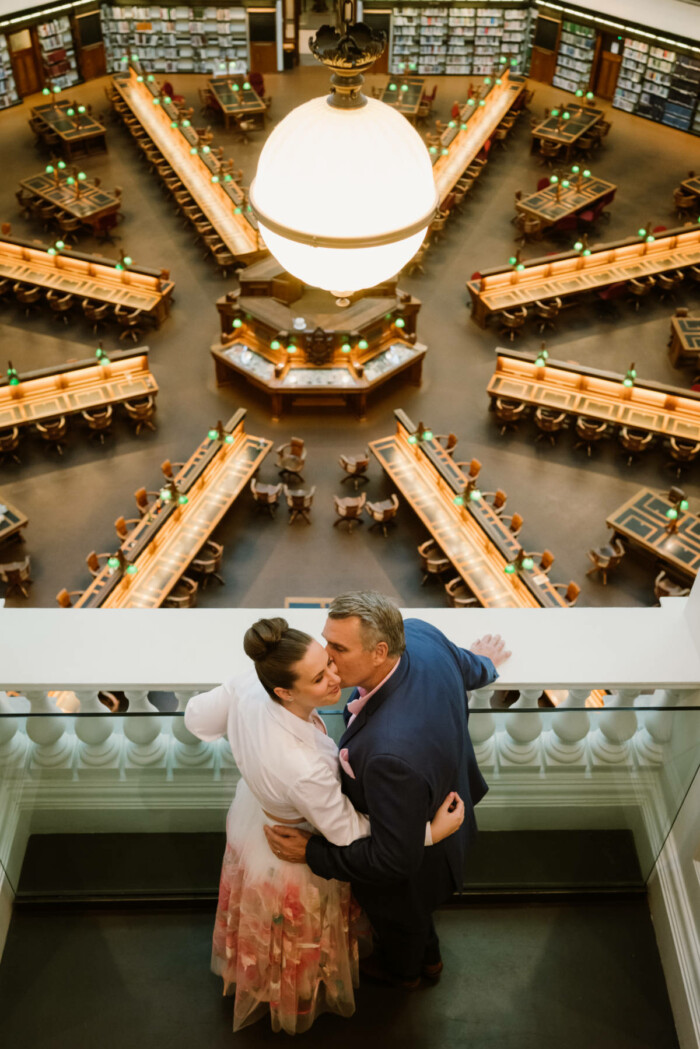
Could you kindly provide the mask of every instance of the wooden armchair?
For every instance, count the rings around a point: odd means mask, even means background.
[[[676,478],[680,477],[684,466],[694,461],[700,453],[700,442],[684,440],[671,436],[667,446],[671,456],[671,460],[668,465],[675,470]]]
[[[376,527],[380,527],[385,538],[388,536],[387,525],[393,522],[399,508],[399,501],[397,495],[393,493],[391,499],[374,503],[367,501],[365,508],[367,513],[373,520],[370,530]]]
[[[63,587],[56,596],[56,600],[60,607],[65,608],[73,607],[73,603],[72,598],[78,598],[83,595],[84,591],[68,591]]]
[[[514,341],[516,335],[520,334],[521,330],[524,326],[528,314],[527,307],[520,306],[511,311],[507,310],[501,310],[497,315],[500,326],[499,331],[500,336],[507,335],[510,341]]]
[[[302,517],[307,524],[311,524],[309,515],[315,492],[317,486],[313,486],[309,489],[290,489],[285,483],[284,490],[290,515],[288,523],[291,525],[298,517]]]
[[[95,551],[91,551],[86,557],[86,564],[93,578],[97,577],[101,573],[103,566],[101,562],[106,563],[112,555],[109,553],[101,553],[99,554]]]
[[[67,428],[67,423],[65,415],[58,418],[47,420],[43,424],[38,422],[34,424],[37,431],[44,441],[48,443],[49,448],[54,448],[59,455],[63,455],[63,447],[66,442]]]
[[[120,516],[115,520],[114,525],[117,536],[121,543],[127,540],[132,529],[129,528],[130,525],[134,527],[139,524],[141,518],[133,519],[126,519],[122,516]]]
[[[283,475],[289,475],[296,476],[299,480],[304,481],[301,472],[304,468],[306,460],[306,451],[303,439],[293,437],[285,444],[277,447],[276,451],[278,472]]]
[[[528,410],[528,406],[526,402],[521,402],[499,397],[497,397],[494,402],[493,408],[495,417],[500,426],[499,432],[502,437],[508,430],[515,430],[526,415]]]
[[[146,516],[152,508],[153,504],[149,499],[149,495],[153,497],[155,502],[160,496],[160,491],[149,491],[144,487],[139,487],[134,493],[135,500],[137,505],[137,509],[141,517]]]
[[[636,457],[649,449],[653,441],[654,435],[650,432],[636,430],[627,426],[621,426],[619,433],[619,441],[624,450],[628,452],[627,465],[630,466]]]
[[[346,475],[342,478],[341,483],[352,481],[356,491],[360,484],[368,481],[367,472],[370,462],[368,449],[362,456],[353,457],[341,454],[339,458],[339,462]]]
[[[0,580],[8,585],[4,597],[9,598],[16,590],[25,598],[29,596],[27,586],[32,583],[30,575],[30,558],[27,554],[21,561],[4,563],[0,563]]]
[[[446,583],[444,587],[448,602],[451,607],[459,608],[472,607],[479,607],[479,602],[469,589],[460,576],[457,576]]]
[[[16,451],[19,446],[20,432],[18,427],[14,426],[13,427],[0,431],[0,465],[4,463],[5,459],[9,458],[17,464],[21,466],[21,459],[17,456]]]
[[[224,550],[224,546],[210,539],[204,545],[190,565],[190,571],[201,577],[201,586],[204,591],[211,579],[216,579],[220,585],[226,584],[220,572]]]
[[[270,516],[274,517],[279,504],[279,496],[282,489],[282,482],[275,485],[260,484],[255,478],[251,479],[250,489],[252,494],[258,511],[263,508],[267,511]]]
[[[573,606],[576,602],[580,593],[580,587],[573,580],[568,584],[552,584],[553,588],[563,593],[564,595],[564,599],[569,607]]]
[[[575,422],[575,431],[576,435],[579,439],[574,446],[575,450],[585,446],[586,448],[588,457],[591,457],[592,451],[592,445],[604,438],[608,433],[608,426],[606,422],[588,418],[584,416],[577,416]]]
[[[435,541],[431,539],[418,546],[417,550],[419,555],[421,567],[423,574],[421,585],[424,586],[431,578],[438,577],[448,570],[454,571],[454,567]]]
[[[108,404],[100,408],[86,409],[81,412],[82,416],[88,424],[91,438],[97,438],[101,444],[104,444],[105,435],[110,433],[113,420],[113,409],[112,405]]]
[[[522,515],[516,512],[511,515],[501,515],[501,520],[508,523],[509,529],[513,536],[517,537],[521,529],[524,522]]]
[[[687,597],[690,592],[690,588],[679,584],[670,578],[663,568],[657,575],[654,582],[654,593],[658,602],[663,597]]]
[[[152,431],[156,431],[156,427],[153,421],[156,409],[156,404],[154,396],[149,394],[145,397],[133,401],[123,402],[125,410],[130,419],[135,423],[135,433],[137,437],[144,427]]]
[[[451,456],[452,456],[458,443],[458,437],[453,433],[449,433],[447,434],[438,434],[433,436],[433,440],[442,447],[445,452]]]
[[[562,307],[562,300],[558,296],[553,299],[547,300],[539,300],[534,303],[534,314],[537,319],[536,323],[538,332],[542,334],[546,328],[554,328],[556,319]]]
[[[196,597],[198,590],[198,585],[197,581],[183,575],[164,600],[163,607],[168,608],[184,608],[196,606]]]
[[[184,462],[175,462],[174,464],[171,460],[167,459],[161,463],[161,470],[165,478],[170,481],[174,480],[176,475],[185,464]]]
[[[607,574],[615,569],[620,563],[626,552],[626,550],[620,538],[614,538],[610,544],[606,544],[600,547],[588,550],[588,557],[593,563],[593,567],[587,571],[587,575],[597,572],[601,573],[603,585],[607,585]]]
[[[363,492],[359,497],[349,497],[343,498],[333,495],[335,511],[337,515],[336,519],[333,523],[334,527],[344,523],[348,525],[348,531],[352,532],[357,525],[363,524],[362,516],[362,511],[366,502],[366,493]]]
[[[504,510],[507,502],[507,494],[504,490],[498,489],[494,492],[482,492],[482,499],[490,504],[492,509],[498,516],[502,516]]]
[[[554,446],[556,442],[556,434],[566,427],[568,421],[566,412],[559,412],[539,406],[535,409],[534,420],[539,432],[536,438],[536,443],[546,438]]]

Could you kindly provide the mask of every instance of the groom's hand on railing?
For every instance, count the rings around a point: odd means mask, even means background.
[[[279,825],[272,826],[264,825],[264,831],[270,848],[277,857],[287,862],[306,863],[306,847],[308,840],[312,836],[310,832],[293,829]]]
[[[492,635],[488,634],[482,638],[475,641],[470,647],[471,652],[480,656],[484,656],[490,659],[496,668],[503,663],[511,656],[511,652],[506,650],[505,643],[500,635]]]

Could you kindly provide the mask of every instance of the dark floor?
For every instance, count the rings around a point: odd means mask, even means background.
[[[308,442],[308,481],[317,485],[312,527],[255,517],[247,493],[238,501],[216,534],[225,544],[225,587],[211,586],[201,595],[200,606],[279,606],[287,596],[327,596],[346,588],[371,585],[397,597],[404,606],[444,605],[441,586],[421,587],[415,547],[426,535],[409,508],[404,508],[388,540],[364,527],[349,535],[333,527],[332,493],[342,491],[337,455],[361,451],[369,440],[393,431],[393,408],[402,407],[437,431],[459,434],[458,458],[482,460],[482,489],[508,491],[508,510],[524,514],[523,543],[527,549],[555,551],[554,581],[577,580],[583,587],[581,604],[630,606],[653,604],[654,566],[628,558],[606,588],[589,576],[586,549],[606,541],[605,517],[643,485],[666,489],[672,481],[661,447],[629,469],[612,441],[588,459],[573,449],[573,434],[563,434],[558,447],[535,443],[532,430],[499,439],[487,409],[486,386],[492,371],[497,334],[477,328],[469,319],[464,283],[473,271],[503,262],[513,251],[513,193],[532,190],[544,171],[530,154],[529,122],[526,116],[503,152],[497,151],[461,218],[451,223],[445,241],[428,255],[426,274],[401,282],[423,300],[418,336],[430,346],[421,390],[398,383],[377,393],[362,424],[344,410],[297,410],[272,424],[267,400],[246,385],[216,389],[209,347],[219,332],[214,300],[236,281],[218,278],[119,125],[108,124],[110,152],[81,161],[89,176],[101,175],[105,186],[123,186],[125,221],[119,228],[121,246],[140,264],[169,267],[177,286],[171,319],[150,336],[152,369],[160,385],[157,432],[136,436],[121,421],[103,449],[76,430],[63,460],[58,461],[32,438],[22,443],[22,466],[0,466],[0,493],[30,516],[26,545],[32,559],[33,586],[28,600],[12,598],[8,604],[53,607],[58,589],[81,590],[90,580],[84,561],[87,552],[115,549],[114,518],[135,516],[134,489],[158,487],[162,459],[186,460],[214,421],[245,405],[248,430],[280,443],[294,433]],[[611,110],[613,128],[604,150],[590,162],[593,170],[619,186],[610,224],[600,227],[603,240],[627,236],[643,223],[673,225],[672,192],[691,164],[697,141],[680,132]],[[622,371],[634,360],[639,375],[688,387],[692,373],[671,369],[665,346],[673,306],[653,301],[637,314],[625,304],[605,320],[589,310],[566,311],[557,332],[548,336],[549,355]],[[0,315],[0,361],[11,360],[20,371],[92,354],[96,342],[82,319],[65,328],[42,315],[27,319],[10,305]],[[48,241],[49,235],[20,216],[13,196],[20,178],[42,169],[48,159],[36,152],[28,125],[29,102],[0,115],[0,154],[3,158],[0,218],[12,221],[14,232]],[[307,68],[267,77],[276,121],[302,99],[325,91],[326,73],[323,69]],[[262,138],[244,147],[217,125],[216,136],[251,181]],[[446,119],[453,98],[465,96],[465,78],[440,78],[436,116]],[[102,80],[76,88],[75,96],[105,109]],[[372,465],[368,497],[383,497],[390,488],[376,465]],[[197,105],[198,77],[179,77],[174,86]],[[535,114],[559,96],[553,89],[536,84]],[[700,488],[698,467],[685,486],[695,508]],[[698,295],[682,288],[676,302],[698,309]],[[534,350],[541,340],[532,330],[518,344]],[[271,460],[261,470],[262,481],[276,477]],[[103,340],[106,348],[118,345],[116,331]],[[525,255],[556,249],[548,241]],[[88,236],[80,243],[90,251],[98,247]],[[104,251],[116,259],[116,246]]]
[[[431,1049],[677,1049],[678,1045],[646,900],[576,905],[477,905],[443,910],[436,916],[446,969],[439,986],[411,992],[362,985],[357,997],[357,1012],[350,1020],[324,1015],[303,1038],[303,1046],[347,1049],[402,1046]],[[15,912],[0,972],[0,1041],[13,1049],[149,1049],[153,1046],[182,1049],[279,1045],[287,1036],[273,1035],[265,1019],[231,1039],[232,1001],[221,998],[220,981],[208,972],[213,909],[172,908],[149,912],[139,909],[20,908]]]

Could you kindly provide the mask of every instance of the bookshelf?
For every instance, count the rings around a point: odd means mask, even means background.
[[[67,17],[61,17],[36,25],[45,77],[54,85],[64,89],[78,83],[80,79],[78,71],[70,22]]]
[[[669,86],[669,92],[664,110],[663,123],[684,131],[691,130],[693,123],[693,115],[697,104],[700,91],[700,58],[684,54],[678,52],[674,65]]]
[[[640,41],[629,39],[624,40],[621,65],[612,105],[627,112],[634,113],[640,100],[649,53],[649,45]]]
[[[523,68],[528,53],[530,13],[528,6],[494,8],[471,5],[427,4],[414,3],[397,7],[393,10],[390,67],[392,73],[412,72],[424,76],[442,74],[465,75],[491,75],[501,55],[505,54],[516,59],[519,68]]]
[[[700,60],[697,56],[662,49],[628,37],[624,42],[622,61],[613,102],[614,107],[700,136]]]
[[[588,90],[595,48],[596,32],[594,28],[576,23],[563,21],[556,67],[552,82],[554,86],[573,92],[579,89]]]
[[[9,107],[19,102],[19,97],[16,90],[7,43],[5,36],[0,36],[0,109]]]
[[[243,73],[249,68],[249,58],[246,15],[243,7],[120,7],[102,5],[102,21],[108,73],[123,71],[123,55],[135,53],[148,69],[156,73],[194,72],[218,75]]]

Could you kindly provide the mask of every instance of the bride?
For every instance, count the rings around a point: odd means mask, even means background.
[[[262,829],[266,823],[287,824],[318,832],[339,847],[372,833],[368,818],[357,812],[341,790],[337,750],[315,708],[335,705],[340,697],[340,679],[333,662],[319,642],[280,618],[260,619],[246,632],[243,648],[255,665],[248,673],[189,700],[185,713],[185,727],[205,742],[227,735],[241,777],[226,820],[227,837],[213,938],[212,970],[223,977],[225,995],[235,994],[233,1031],[255,1021],[269,1009],[273,1028],[292,1034],[307,1031],[318,1014],[327,1010],[348,1017],[355,1009],[353,987],[358,985],[358,942],[370,933],[347,883],[316,877],[305,864],[284,863],[271,852]],[[460,827],[465,813],[461,799],[453,793],[447,797],[426,830],[426,844],[442,840]]]

